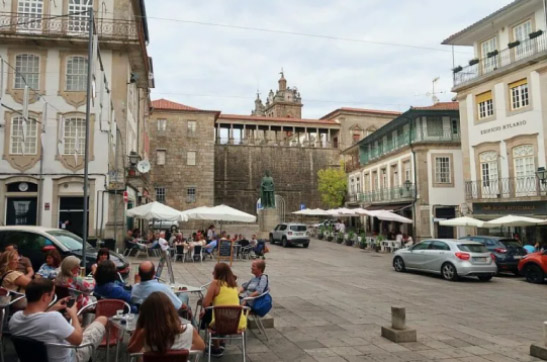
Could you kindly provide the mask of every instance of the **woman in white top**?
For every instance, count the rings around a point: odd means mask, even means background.
[[[136,329],[129,342],[128,349],[130,353],[153,351],[158,352],[163,354],[170,350],[179,350],[183,349],[192,350],[203,350],[205,346],[204,342],[194,327],[189,323],[183,323],[179,317],[175,308],[167,295],[161,292],[154,292],[142,303],[139,312]]]

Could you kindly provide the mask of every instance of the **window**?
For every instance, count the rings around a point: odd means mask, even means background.
[[[37,154],[37,136],[38,124],[35,119],[30,118],[29,122],[25,122],[23,117],[13,117],[11,123],[10,154],[16,154],[20,155],[27,154]]]
[[[41,22],[43,11],[43,0],[19,0],[17,10],[17,21],[18,25],[17,26],[18,30],[32,31],[33,30],[40,30],[42,26]]]
[[[514,168],[516,196],[525,196],[529,193],[535,196],[536,181],[535,170],[534,149],[533,145],[524,145],[513,148],[513,156]]]
[[[193,166],[196,165],[196,152],[194,151],[188,151],[187,154],[187,165]]]
[[[156,202],[157,201],[163,203],[165,202],[166,191],[165,187],[155,187]]]
[[[359,193],[361,192],[361,188],[360,177],[357,177],[356,180],[356,192]]]
[[[478,115],[478,119],[482,119],[494,115],[492,93],[491,91],[487,91],[476,96],[476,100]]]
[[[435,137],[442,136],[443,134],[443,128],[442,121],[440,117],[427,117],[427,135],[430,137]]]
[[[511,110],[515,110],[529,105],[529,100],[527,79],[523,79],[509,84],[511,103]]]
[[[69,20],[68,25],[68,31],[72,33],[87,33],[89,28],[88,12],[86,13],[92,6],[92,0],[69,0],[68,7]]]
[[[355,187],[354,180],[352,177],[350,180],[350,194],[354,194],[355,192]]]
[[[158,119],[157,122],[157,128],[158,132],[162,132],[166,131],[167,124],[167,120],[165,119]]]
[[[381,172],[382,179],[381,180],[381,186],[384,190],[385,189],[388,187],[387,176],[387,169],[382,169]]]
[[[531,54],[533,50],[532,43],[529,39],[529,35],[532,31],[532,24],[530,19],[518,25],[513,28],[513,33],[514,41],[520,41],[520,44],[514,48],[515,54],[515,59],[517,60],[525,57]]]
[[[440,157],[435,157],[435,183],[444,184],[451,183],[450,162],[450,158],[446,156]]]
[[[84,154],[85,136],[85,118],[75,117],[70,118],[64,118],[64,155],[70,155],[75,154],[82,155]]]
[[[403,163],[404,177],[404,181],[411,181],[411,172],[410,161],[407,161]]]
[[[188,121],[187,128],[187,137],[195,137],[196,133],[197,126],[197,122],[195,121]]]
[[[454,135],[458,135],[459,133],[459,121],[457,119],[453,119],[451,120],[452,134]]]
[[[481,43],[481,52],[483,60],[482,63],[482,69],[485,74],[494,70],[498,67],[498,56],[487,57],[488,53],[493,52],[496,48],[496,38],[493,38]]]
[[[498,178],[498,169],[497,160],[498,156],[496,152],[492,151],[488,152],[480,153],[479,158],[481,170],[481,180],[483,188],[490,187],[494,186],[497,182]]]
[[[72,56],[67,59],[66,80],[66,91],[86,91],[87,83],[87,58],[80,56]]]
[[[189,203],[194,203],[196,200],[196,187],[190,187],[188,188],[187,189],[186,202]]]
[[[164,150],[157,150],[156,153],[156,164],[159,165],[165,165],[166,159],[166,151]]]
[[[31,54],[18,54],[15,59],[15,76],[14,89],[24,89],[26,85],[33,89],[39,89],[39,63],[40,59],[38,56]]]

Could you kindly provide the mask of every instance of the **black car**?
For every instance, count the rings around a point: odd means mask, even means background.
[[[527,252],[516,239],[493,236],[467,236],[460,239],[466,240],[470,240],[479,242],[486,246],[486,248],[496,257],[496,263],[499,272],[509,271],[519,276],[518,265],[520,261]]]
[[[5,245],[13,244],[17,245],[20,254],[30,259],[34,270],[37,271],[44,262],[46,253],[53,248],[57,249],[63,258],[69,255],[73,255],[81,259],[82,257],[82,246],[83,240],[78,236],[66,230],[61,229],[33,226],[6,226],[0,228],[0,250],[4,250]],[[129,273],[129,265],[125,259],[120,255],[110,250],[110,258],[115,264],[122,277],[126,278]],[[87,243],[86,252],[86,273],[89,273],[92,265],[96,262],[97,250]]]

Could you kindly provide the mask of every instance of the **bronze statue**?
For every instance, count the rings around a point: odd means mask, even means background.
[[[275,193],[274,182],[269,170],[265,170],[261,183],[261,189],[260,193],[261,197],[261,203],[263,208],[275,208]]]

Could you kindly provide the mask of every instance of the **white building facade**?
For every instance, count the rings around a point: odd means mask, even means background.
[[[146,159],[146,129],[144,120],[148,111],[148,98],[150,63],[145,46],[147,39],[146,21],[143,2],[130,0],[89,1],[75,0],[6,0],[0,4],[0,55],[2,59],[0,122],[0,225],[24,224],[57,227],[65,220],[69,220],[68,230],[81,234],[83,229],[83,181],[88,53],[88,15],[84,12],[92,8],[96,17],[95,24],[98,40],[93,59],[92,88],[89,147],[89,201],[88,232],[90,237],[114,238],[114,233],[121,235],[125,226],[123,192],[136,203],[138,190],[130,185],[126,176],[127,156],[132,152]],[[28,92],[28,118],[24,113],[25,92]]]
[[[509,214],[516,214],[543,217],[547,214],[546,200],[547,184],[535,173],[546,166],[546,138],[547,116],[543,110],[547,105],[547,41],[545,11],[541,1],[521,0],[512,3],[445,40],[443,44],[474,47],[475,56],[466,67],[459,66],[454,69],[454,88],[459,102],[462,130],[462,144],[467,211],[478,217],[489,219]]]

